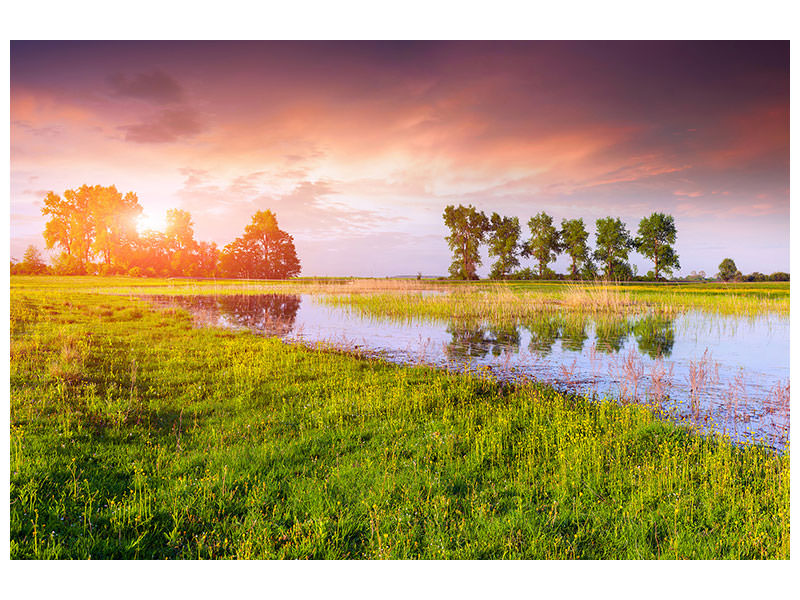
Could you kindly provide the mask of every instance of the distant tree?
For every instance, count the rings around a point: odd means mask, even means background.
[[[597,248],[594,253],[594,258],[604,266],[603,276],[607,279],[630,279],[633,274],[631,267],[627,262],[629,251],[635,246],[624,223],[618,218],[607,217],[596,221],[596,244]]]
[[[196,275],[205,277],[216,276],[218,271],[220,252],[215,242],[201,242],[197,243],[195,270]]]
[[[776,272],[771,274],[768,278],[770,281],[781,282],[786,282],[790,281],[790,274],[783,272]]]
[[[762,273],[758,272],[753,272],[743,277],[743,281],[750,282],[763,282],[768,281],[768,276]]]
[[[256,212],[251,222],[245,229],[244,235],[236,239],[225,247],[222,254],[222,266],[227,275],[234,277],[277,279],[284,279],[298,275],[301,269],[300,262],[296,254],[292,236],[279,228],[274,213],[269,210]]]
[[[29,245],[24,253],[22,262],[20,263],[22,267],[27,274],[46,274],[48,271],[48,267],[37,248],[33,245]]]
[[[587,242],[589,235],[584,226],[583,218],[579,219],[562,219],[561,226],[560,237],[562,249],[571,257],[571,279],[578,279],[582,274],[593,274],[594,270]]]
[[[662,272],[671,275],[674,269],[680,269],[679,259],[672,246],[676,241],[676,228],[673,216],[660,213],[654,213],[640,220],[638,231],[638,235],[634,241],[634,246],[641,255],[654,261],[654,278],[658,280]]]
[[[106,271],[124,272],[128,270],[131,260],[131,245],[138,237],[136,222],[142,210],[135,193],[129,192],[124,195],[114,187],[92,186],[89,202],[89,216],[94,228],[94,238],[90,249],[100,257]]]
[[[489,277],[493,279],[507,279],[514,268],[520,266],[518,257],[520,250],[519,246],[520,228],[518,217],[502,217],[496,212],[491,215],[488,243],[489,248],[488,255],[499,258],[493,265]]]
[[[725,281],[729,281],[736,278],[737,274],[739,272],[733,260],[729,258],[725,258],[719,265],[719,270],[718,277]]]
[[[152,230],[148,230],[137,238],[130,249],[133,266],[140,267],[142,275],[151,276],[168,276],[172,275],[171,268],[172,251],[169,246],[167,238],[163,232]]]
[[[523,256],[531,256],[538,262],[539,278],[543,279],[549,263],[556,260],[557,254],[561,252],[560,239],[559,233],[553,225],[552,217],[543,211],[530,219],[528,225],[531,232],[531,238],[526,244],[523,252]]]
[[[483,212],[479,212],[471,205],[465,207],[461,204],[457,207],[450,205],[445,208],[443,216],[445,224],[451,231],[451,235],[445,238],[453,254],[453,261],[449,269],[451,278],[469,280],[478,279],[477,268],[481,263],[479,248],[490,228],[490,222]]]
[[[536,278],[536,274],[533,270],[528,267],[526,267],[511,273],[509,278],[513,280],[533,280]]]
[[[169,266],[171,274],[178,275],[193,276],[197,275],[197,258],[196,254],[198,246],[194,238],[193,224],[191,220],[191,214],[187,211],[179,209],[168,209],[166,215],[165,242],[169,251],[170,259]]]
[[[11,275],[35,275],[46,274],[49,272],[49,268],[42,258],[38,249],[34,245],[29,245],[24,253],[22,262],[16,262],[13,258],[11,264]]]

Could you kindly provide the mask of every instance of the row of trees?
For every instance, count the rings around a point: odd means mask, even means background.
[[[620,218],[607,217],[596,221],[596,249],[592,252],[587,244],[589,236],[582,219],[562,219],[560,230],[554,226],[552,217],[543,211],[529,220],[530,239],[521,241],[521,228],[517,217],[507,217],[494,213],[489,217],[472,206],[449,206],[444,209],[443,218],[451,233],[446,239],[453,254],[453,261],[449,269],[450,277],[457,279],[477,279],[477,267],[481,265],[480,245],[488,244],[488,255],[496,259],[491,268],[490,278],[495,279],[551,279],[557,277],[548,265],[556,260],[559,254],[566,253],[571,260],[569,277],[573,279],[592,279],[598,275],[598,268],[602,270],[602,276],[609,279],[632,279],[633,271],[628,261],[629,253],[634,250],[654,262],[654,267],[647,277],[656,280],[680,268],[679,258],[674,249],[677,232],[673,216],[656,212],[640,221],[637,236],[633,238]],[[533,257],[539,269],[535,274],[528,268],[515,271],[520,265],[520,258]]]
[[[66,275],[93,274],[109,275],[114,274],[205,277],[218,276],[240,278],[286,278],[299,275],[301,267],[291,236],[279,228],[275,215],[270,210],[258,211],[242,235],[220,250],[215,243],[195,240],[190,212],[177,209],[168,210],[165,232],[147,231],[140,235],[137,229],[137,220],[143,211],[134,192],[122,194],[113,186],[108,187],[84,185],[77,189],[66,190],[62,197],[50,191],[44,201],[43,214],[50,217],[43,233],[46,247],[62,250],[49,269],[34,246],[29,247],[22,261],[11,265],[12,273],[36,274],[49,272]]]
[[[789,273],[777,272],[767,275],[759,272],[755,272],[745,275],[740,272],[732,258],[725,258],[719,265],[718,277],[725,281],[765,282],[773,281],[776,282],[785,282],[790,280]]]

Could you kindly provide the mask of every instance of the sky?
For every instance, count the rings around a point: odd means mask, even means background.
[[[147,217],[142,222],[156,227],[169,207],[191,212],[197,238],[223,246],[241,234],[256,210],[272,209],[281,228],[293,235],[304,276],[445,275],[451,261],[442,214],[446,205],[471,204],[484,212],[519,217],[527,237],[527,221],[541,210],[560,220],[582,217],[594,239],[594,221],[607,216],[620,217],[634,235],[640,219],[656,211],[675,216],[680,275],[702,270],[712,276],[724,257],[733,258],[742,273],[789,271],[789,42],[387,42],[15,42],[11,42],[11,108],[10,230],[11,256],[19,259],[30,243],[44,250],[42,202],[47,192],[98,184],[136,193]],[[642,275],[652,267],[646,259],[633,253],[630,260]],[[564,273],[569,260],[562,256],[554,267]],[[487,275],[492,260],[485,258],[479,274]]]

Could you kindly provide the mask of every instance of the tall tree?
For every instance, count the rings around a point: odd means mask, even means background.
[[[476,270],[481,264],[479,248],[489,230],[490,224],[484,213],[477,211],[471,204],[467,207],[460,205],[456,207],[450,205],[445,208],[443,215],[445,224],[451,231],[451,235],[446,237],[449,247],[453,252],[453,262],[448,270],[452,278],[459,279],[478,279]]]
[[[196,275],[205,277],[217,275],[220,252],[215,242],[206,242],[202,241],[197,243],[196,262]]]
[[[168,209],[166,215],[165,237],[170,253],[170,269],[173,275],[193,276],[197,274],[197,243],[194,238],[193,224],[191,220],[191,215],[188,211],[177,209]]]
[[[531,238],[526,244],[523,252],[523,256],[533,256],[538,263],[539,267],[539,279],[544,278],[545,272],[549,263],[556,260],[557,254],[561,252],[560,237],[559,233],[553,225],[553,218],[543,211],[531,218],[528,223],[529,228],[531,232]]]
[[[719,265],[719,277],[725,281],[728,281],[736,278],[741,275],[737,268],[733,259],[729,258],[725,258]]]
[[[136,217],[142,212],[135,193],[129,192],[123,196],[114,186],[105,187],[98,185],[92,186],[84,185],[79,188],[65,190],[63,198],[50,191],[44,200],[43,215],[49,215],[50,219],[45,226],[44,236],[47,248],[60,247],[63,253],[56,260],[57,270],[62,273],[86,273],[91,267],[91,259],[97,255],[108,271],[112,266],[124,269],[129,261],[129,251],[137,236],[136,227]]]
[[[43,233],[47,249],[59,246],[63,253],[57,260],[62,272],[86,273],[89,263],[94,230],[90,212],[91,187],[85,185],[76,190],[69,189],[64,192],[63,198],[51,191],[45,196],[42,214],[50,217]]]
[[[597,261],[604,265],[604,276],[607,279],[628,277],[632,270],[627,262],[629,251],[635,246],[624,223],[618,218],[607,217],[596,221],[596,248],[594,256]]]
[[[680,269],[679,259],[672,246],[676,241],[677,232],[673,216],[660,213],[654,213],[640,220],[638,234],[635,240],[635,247],[640,254],[654,261],[654,275],[657,280],[661,271],[671,275],[674,269]]]
[[[491,279],[506,279],[512,270],[519,265],[518,257],[520,250],[518,243],[521,232],[518,217],[502,217],[496,212],[491,215],[490,224],[490,231],[488,241],[488,255],[497,258],[489,275]]]
[[[298,275],[301,269],[300,262],[296,254],[292,236],[279,228],[274,213],[269,210],[256,212],[251,222],[245,229],[244,235],[236,239],[225,247],[222,258],[223,266],[228,275],[235,277],[278,279],[284,279]]]
[[[578,279],[581,273],[585,274],[594,270],[594,266],[591,261],[590,251],[587,242],[589,235],[585,228],[584,223],[582,218],[578,219],[562,219],[561,226],[560,236],[562,248],[571,258],[571,278]]]
[[[99,256],[103,263],[107,272],[113,268],[120,271],[127,270],[131,260],[130,250],[132,245],[138,237],[136,221],[142,210],[135,193],[129,192],[124,195],[118,191],[115,186],[104,187],[100,186],[92,186],[90,196],[89,213],[94,226],[94,239],[91,246],[93,252]]]

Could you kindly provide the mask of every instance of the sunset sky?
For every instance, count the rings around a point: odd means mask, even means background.
[[[596,218],[620,216],[634,234],[640,218],[658,210],[675,216],[682,275],[701,270],[714,275],[722,258],[732,257],[741,271],[789,271],[789,43],[777,42],[11,42],[11,255],[19,259],[29,243],[44,249],[42,201],[47,192],[98,184],[136,193],[150,223],[156,224],[169,207],[191,212],[197,239],[226,244],[241,233],[255,211],[269,208],[276,213],[280,227],[293,235],[305,275],[444,275],[451,260],[441,213],[447,204],[472,204],[486,212],[519,217],[522,224],[542,210],[560,219],[583,217],[593,235]],[[644,258],[631,254],[642,275],[651,267]],[[564,272],[568,260],[561,257],[555,269]],[[478,273],[487,275],[491,263],[487,258]]]

